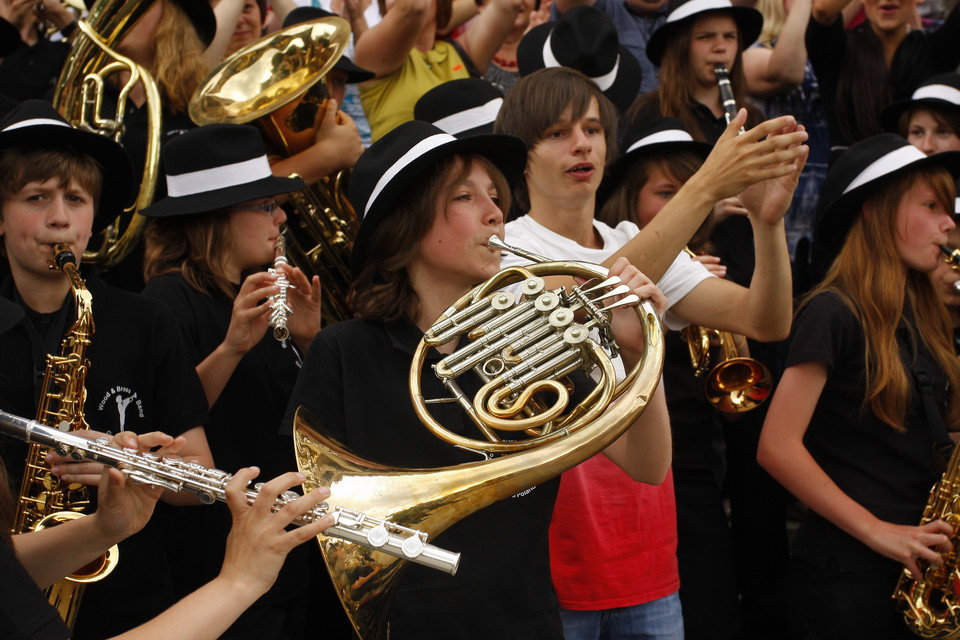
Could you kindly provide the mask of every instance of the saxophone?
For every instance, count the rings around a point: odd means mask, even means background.
[[[94,329],[92,310],[92,297],[78,271],[76,257],[68,244],[56,244],[54,248],[54,259],[50,269],[60,269],[67,276],[73,296],[76,318],[63,340],[58,357],[48,353],[36,419],[39,423],[65,431],[88,429],[82,412],[86,395],[84,383],[89,363],[85,355]],[[45,458],[50,448],[37,444],[29,444],[13,532],[20,533],[40,529],[82,516],[90,504],[89,489],[82,484],[67,484],[51,474]],[[75,621],[84,584],[102,579],[115,568],[118,553],[115,545],[101,558],[47,589],[48,600],[58,611],[68,626],[72,627]]]
[[[922,575],[914,576],[906,568],[902,571],[893,597],[904,617],[907,625],[916,635],[923,638],[960,639],[960,554],[957,549],[960,538],[953,537],[953,548],[947,553],[942,553],[943,563],[940,567],[919,560]],[[929,522],[940,519],[951,525],[956,533],[960,527],[960,447],[954,447],[945,472],[932,490],[920,522],[921,526]]]

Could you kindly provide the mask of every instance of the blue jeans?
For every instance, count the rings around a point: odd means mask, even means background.
[[[670,595],[654,601],[632,606],[605,610],[585,611],[561,609],[560,612],[566,640],[683,640],[684,634],[682,612],[679,596],[676,592]]]

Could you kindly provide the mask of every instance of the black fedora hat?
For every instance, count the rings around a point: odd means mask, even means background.
[[[272,174],[260,132],[254,126],[233,124],[212,124],[189,130],[166,143],[161,150],[161,161],[166,178],[167,196],[139,212],[146,217],[167,217],[210,212],[252,200],[289,193],[304,188],[306,184],[299,178],[276,177]]]
[[[952,72],[932,76],[921,83],[908,100],[895,101],[883,109],[881,116],[881,122],[884,130],[895,133],[899,132],[899,121],[902,114],[911,108],[925,105],[955,112],[960,113],[960,74]],[[956,134],[960,137],[960,130]]]
[[[421,175],[438,161],[454,154],[476,153],[485,156],[503,173],[513,190],[523,177],[527,153],[526,146],[519,137],[499,134],[486,134],[457,138],[426,122],[413,120],[398,126],[368,148],[360,157],[353,169],[350,182],[349,199],[362,221],[351,253],[351,271],[354,278],[358,276],[366,261],[366,246],[373,232],[403,194]]]
[[[677,118],[667,117],[632,125],[624,134],[620,145],[623,150],[617,159],[604,174],[616,182],[629,165],[642,158],[650,156],[683,151],[692,152],[704,159],[708,156],[713,147],[708,143],[694,140],[681,121]]]
[[[626,110],[637,96],[641,82],[642,68],[634,56],[620,44],[615,26],[604,12],[592,6],[577,6],[566,11],[558,20],[539,25],[526,33],[519,43],[517,52],[518,70],[521,77],[543,68],[564,66],[576,69],[588,76],[621,111]]]
[[[187,15],[204,45],[209,46],[216,34],[217,24],[215,14],[208,0],[173,0],[178,6]]]
[[[340,17],[336,14],[317,7],[299,7],[292,10],[283,21],[282,28],[286,28],[293,25],[328,17]],[[342,55],[332,68],[347,72],[347,84],[361,83],[374,78],[376,74],[355,64],[349,57]]]
[[[457,137],[462,137],[484,133],[493,133],[493,125],[503,101],[503,94],[494,85],[480,78],[462,78],[444,82],[425,93],[414,105],[414,119],[432,123],[444,131]]]
[[[41,100],[27,100],[12,109],[0,123],[0,149],[19,147],[43,149],[57,149],[69,146],[90,156],[99,163],[104,178],[97,209],[93,223],[93,233],[99,232],[109,225],[133,200],[138,182],[132,161],[121,145],[108,137],[74,128],[48,103]]]
[[[759,11],[751,7],[732,5],[729,0],[672,0],[667,7],[668,14],[666,21],[654,31],[647,44],[646,54],[649,60],[659,67],[667,43],[680,29],[705,13],[719,11],[730,13],[738,27],[742,40],[739,44],[741,50],[745,49],[759,37],[763,24],[763,16]]]
[[[926,166],[940,166],[948,170],[955,179],[960,178],[960,152],[951,151],[939,153],[928,156],[897,134],[885,133],[862,140],[852,145],[836,159],[827,174],[821,191],[815,223],[817,242],[833,252],[839,250],[852,223],[860,214],[861,205],[891,179],[906,172]]]

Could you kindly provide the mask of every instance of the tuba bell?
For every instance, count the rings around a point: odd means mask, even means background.
[[[101,233],[99,248],[84,251],[83,261],[104,268],[116,265],[128,255],[141,236],[146,220],[136,212],[151,204],[158,174],[161,127],[161,111],[159,90],[149,71],[113,49],[134,25],[151,7],[154,0],[99,0],[91,7],[88,17],[78,21],[78,28],[68,57],[61,72],[53,97],[53,105],[63,117],[75,127],[108,136],[120,143],[124,134],[124,116],[129,92],[140,82],[147,97],[148,133],[143,176],[135,204],[120,216]],[[105,88],[109,77],[124,72],[130,76],[119,89],[115,114],[103,115],[102,108]]]
[[[350,38],[349,24],[340,17],[327,17],[294,25],[265,36],[234,53],[213,70],[196,91],[189,105],[190,118],[199,125],[218,123],[256,123],[274,155],[291,156],[312,145],[326,109],[327,92],[324,77],[342,55]],[[289,196],[294,212],[286,226],[286,250],[290,261],[309,275],[319,275],[322,283],[322,321],[324,326],[351,316],[345,298],[350,282],[350,253],[360,222],[346,196],[348,172],[342,171]]]
[[[636,420],[657,388],[663,361],[663,335],[654,306],[632,295],[612,303],[628,288],[608,276],[605,268],[578,262],[548,262],[525,267],[507,268],[461,297],[434,323],[417,348],[410,370],[409,384],[415,411],[426,427],[449,444],[476,452],[482,460],[436,469],[395,469],[362,459],[321,434],[302,407],[295,417],[294,437],[299,469],[306,476],[305,491],[328,485],[339,504],[436,536],[461,519],[499,500],[554,477],[597,453],[614,441]],[[364,640],[384,638],[390,596],[405,563],[367,547],[343,541],[320,539],[321,551],[343,605],[357,634]],[[618,384],[611,358],[617,351],[609,332],[609,311],[618,306],[632,306],[644,323],[645,351],[640,363]],[[434,368],[449,396],[425,399],[420,386],[428,349],[465,337],[470,341],[446,357]],[[449,432],[431,417],[428,407],[435,402],[457,402],[471,417],[481,438],[469,439]],[[569,373],[600,371],[598,385],[573,407],[567,400]],[[465,371],[475,371],[485,384],[472,400],[464,395],[455,378]],[[591,284],[547,290],[543,278],[558,275],[592,279]],[[549,405],[535,394],[544,389],[559,400]],[[494,235],[489,245],[505,247]],[[531,436],[517,439],[519,431]]]

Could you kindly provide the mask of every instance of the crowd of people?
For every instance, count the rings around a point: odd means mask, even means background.
[[[455,576],[411,563],[404,568],[384,614],[390,638],[739,640],[915,637],[892,595],[903,575],[919,578],[957,558],[952,524],[920,518],[960,431],[960,274],[943,257],[960,246],[955,217],[960,210],[960,9],[948,0],[457,0],[86,0],[0,0],[0,411],[43,420],[45,401],[67,386],[49,358],[72,348],[81,422],[116,447],[181,458],[234,473],[226,489],[228,508],[202,505],[195,495],[134,482],[120,471],[50,453],[45,460],[61,486],[89,486],[90,515],[43,531],[16,530],[28,444],[0,439],[0,625],[11,638],[349,638],[376,625],[341,601],[315,538],[335,522],[330,515],[300,528],[290,523],[337,493],[321,486],[274,509],[280,494],[311,479],[298,472],[293,437],[299,409],[308,410],[337,445],[383,469],[431,469],[475,462],[477,452],[440,441],[422,425],[407,388],[422,336],[470,288],[531,259],[489,246],[491,234],[536,255],[600,265],[656,310],[665,335],[663,377],[622,436],[573,467],[449,524],[433,542],[463,555]],[[318,19],[348,29],[349,41],[306,85],[269,93],[284,98],[267,126],[237,118],[194,123],[197,92],[226,59],[263,71],[254,42]],[[52,105],[79,94],[60,77],[89,17],[114,50],[155,81],[155,89],[128,67],[104,79],[102,104],[122,126],[120,143],[68,120]],[[121,557],[113,574],[84,586],[76,620],[67,625],[42,591],[117,543]],[[123,229],[139,229],[122,259],[79,267],[93,308],[83,313],[74,282],[53,264],[56,245],[67,244],[75,257],[110,244]],[[629,307],[610,311],[617,380],[645,359],[644,321]],[[287,263],[276,253],[317,215],[356,216]],[[429,409],[456,437],[475,437],[477,419],[460,400]],[[421,382],[425,397],[448,394],[431,369],[459,346],[453,340],[428,350]],[[308,67],[310,42],[273,56],[274,72]],[[490,381],[470,370],[457,380],[468,397]],[[335,319],[323,303],[337,287],[348,311]],[[730,391],[732,359],[756,377]],[[345,247],[347,263],[317,268],[333,247]],[[572,287],[574,277],[554,274],[547,288]],[[570,382],[580,396],[589,378],[575,371]],[[88,344],[74,341],[80,321],[91,329]],[[253,500],[244,491],[255,478],[264,483]],[[281,304],[284,334],[272,331]]]

